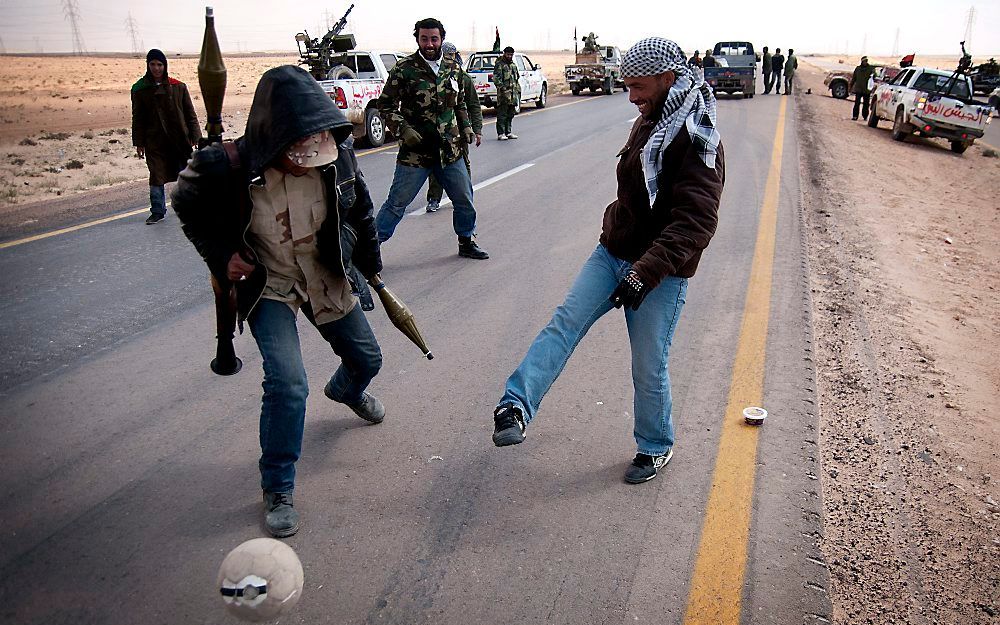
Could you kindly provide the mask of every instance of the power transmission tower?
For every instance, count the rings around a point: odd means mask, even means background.
[[[476,29],[476,22],[474,21],[472,25],[471,34],[471,50],[474,51],[478,50],[477,44]]]
[[[6,54],[6,50],[1,36],[0,38],[0,54]]]
[[[892,51],[892,56],[894,57],[898,56],[899,52],[899,48],[900,30],[901,29],[897,28],[895,33],[895,37],[893,46]]]
[[[81,55],[87,53],[80,30],[79,25],[80,14],[77,0],[62,0],[64,15],[70,22],[72,32],[73,48],[74,54]]]
[[[331,30],[331,18],[330,14],[329,9],[325,9],[323,13],[326,27],[326,31]]]
[[[966,45],[966,49],[970,49],[972,47],[971,42],[972,33],[976,15],[975,5],[974,5],[969,8],[964,40]]]
[[[138,26],[136,21],[129,10],[127,21],[126,19],[125,23],[131,42],[133,54],[137,57],[141,55],[141,51],[139,41],[137,27]]]
[[[44,51],[43,50],[39,37],[35,36],[34,38],[35,48],[35,52],[39,54],[40,54]]]

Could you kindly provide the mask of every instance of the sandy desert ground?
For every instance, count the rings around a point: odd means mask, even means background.
[[[131,142],[130,126],[131,122],[130,87],[144,72],[144,59],[113,57],[7,56],[0,65],[0,148],[4,157],[0,161],[0,214],[4,208],[145,178],[147,174],[145,163],[136,157]],[[227,138],[242,135],[258,76],[271,67],[297,62],[298,56],[238,56],[227,58],[228,84],[223,114]],[[554,94],[568,89],[562,73],[564,65],[572,62],[572,52],[527,52],[533,62],[541,64],[550,84],[549,93]],[[197,91],[197,58],[176,58],[168,60],[170,75],[188,84],[196,107],[203,122],[203,108]]]
[[[822,85],[824,73],[804,63],[795,97],[798,115],[804,219],[811,266],[815,366],[817,370],[825,531],[822,542],[832,576],[836,624],[896,624],[901,623],[984,624],[1000,622],[1000,489],[999,421],[994,410],[1000,394],[1000,349],[1000,157],[978,144],[961,156],[951,154],[945,141],[911,138],[902,144],[891,140],[887,123],[877,130],[850,119],[853,102],[832,99]]]

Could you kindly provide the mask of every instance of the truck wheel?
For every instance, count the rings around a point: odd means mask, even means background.
[[[535,103],[537,108],[545,108],[547,101],[547,85],[543,84],[541,91],[538,98]]]
[[[580,91],[579,87],[572,87],[571,89],[572,95],[577,96],[579,96],[580,92]]]
[[[608,76],[604,81],[602,89],[605,95],[609,95],[614,93],[614,82],[612,78]]]
[[[952,152],[959,154],[963,154],[970,145],[962,141],[952,141],[950,144]]]
[[[370,147],[375,148],[382,146],[384,144],[386,136],[386,128],[376,108],[372,107],[367,109],[365,117],[366,142]]]
[[[880,119],[876,111],[876,107],[873,102],[871,108],[870,113],[867,124],[871,128],[877,128]]]
[[[348,67],[343,65],[339,65],[332,68],[328,73],[326,79],[329,80],[348,80],[357,78],[356,73]]]
[[[834,82],[830,85],[831,94],[833,98],[840,99],[847,99],[848,95],[847,83],[838,80]]]
[[[903,117],[903,109],[899,108],[896,112],[892,130],[892,138],[897,141],[904,141],[907,136],[912,132],[909,124],[905,123]]]

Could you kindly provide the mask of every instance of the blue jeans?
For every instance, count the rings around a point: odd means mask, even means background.
[[[499,405],[513,405],[520,408],[527,423],[534,418],[544,396],[560,374],[578,343],[597,320],[613,308],[609,298],[619,282],[630,270],[632,264],[612,256],[603,245],[599,245],[584,265],[564,301],[555,311],[551,320],[535,339],[521,363],[508,379]],[[674,445],[672,402],[668,369],[668,354],[675,328],[686,297],[687,278],[668,277],[650,292],[637,310],[624,309],[631,348],[634,392],[634,434],[639,454],[662,455]]]
[[[405,210],[417,195],[427,178],[429,173],[433,173],[453,203],[453,225],[457,236],[470,237],[475,233],[476,221],[476,213],[473,203],[473,194],[471,178],[462,159],[445,166],[436,165],[432,168],[422,168],[403,165],[397,162],[392,183],[386,200],[376,215],[375,222],[379,241],[383,242],[388,240],[405,214]]]
[[[165,189],[165,185],[153,186],[151,185],[149,194],[151,206],[151,213],[154,215],[166,215]]]
[[[296,313],[287,303],[261,298],[248,319],[251,332],[256,340],[262,357],[264,374],[262,406],[259,429],[260,445],[262,453],[259,463],[262,489],[267,492],[288,493],[294,490],[295,464],[301,452],[308,387],[296,325]],[[361,399],[364,390],[379,371],[382,361],[379,345],[360,307],[356,305],[345,317],[316,327],[342,361],[327,387],[334,399],[343,403],[354,403]],[[302,308],[304,315],[315,325],[308,302]]]

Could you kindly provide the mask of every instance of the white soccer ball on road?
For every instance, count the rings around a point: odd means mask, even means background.
[[[233,549],[225,558],[218,573],[218,587],[228,610],[239,618],[251,621],[270,620],[291,610],[298,602],[303,591],[304,577],[302,565],[294,550],[286,544],[271,538],[257,538],[245,542]]]

